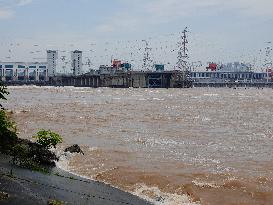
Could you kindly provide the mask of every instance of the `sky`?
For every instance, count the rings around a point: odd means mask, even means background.
[[[191,63],[201,61],[203,66],[208,62],[231,62],[236,61],[252,63],[258,67],[263,61],[265,57],[264,49],[273,39],[273,0],[268,0],[0,0],[0,61],[45,61],[46,49],[55,49],[59,51],[59,58],[62,57],[63,71],[69,66],[70,51],[77,49],[84,51],[84,64],[89,59],[92,65],[84,66],[86,70],[104,64],[110,64],[112,58],[116,58],[131,62],[135,68],[141,67],[145,46],[142,40],[147,40],[151,49],[151,57],[154,63],[163,63],[171,68],[175,65],[177,56],[177,42],[181,33],[187,26],[189,30],[188,37],[189,41],[188,48]]]

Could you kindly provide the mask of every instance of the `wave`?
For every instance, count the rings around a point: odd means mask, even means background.
[[[126,190],[122,190],[128,193],[132,194],[151,203],[155,205],[201,205],[201,203],[197,202],[192,202],[192,201],[188,195],[181,195],[169,193],[162,192],[158,187],[150,187],[143,183],[139,184],[136,184],[134,188],[132,189],[135,191]],[[103,183],[108,184],[115,188],[120,189],[122,188],[116,186],[113,184],[107,183],[107,181],[101,181],[94,179],[94,178],[81,175],[76,172],[71,171],[71,169],[69,166],[69,161],[78,154],[66,152],[64,152],[60,149],[54,151],[56,152],[56,153],[59,157],[59,161],[56,161],[56,166],[60,169],[79,177],[90,180]],[[91,150],[95,150],[98,148],[88,148]],[[110,171],[112,170],[108,170],[106,171]]]

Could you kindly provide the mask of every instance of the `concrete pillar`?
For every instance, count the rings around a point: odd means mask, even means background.
[[[2,81],[6,81],[5,74],[6,76],[5,72],[6,74],[5,69],[6,68],[2,68],[1,71],[1,79]]]
[[[17,69],[13,69],[13,81],[18,81],[18,70]]]
[[[27,67],[24,72],[24,79],[25,81],[29,81],[29,71]]]
[[[37,68],[35,71],[35,81],[39,81],[39,70]]]
[[[160,79],[161,82],[159,83],[161,84],[160,87],[165,88],[166,87],[163,83],[163,74],[161,74]]]
[[[45,81],[49,81],[48,70],[49,69],[46,69],[45,74]]]

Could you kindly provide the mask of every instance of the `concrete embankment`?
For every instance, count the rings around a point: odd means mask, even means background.
[[[0,192],[3,197],[0,197],[0,204],[19,205],[25,204],[32,205],[48,204],[49,200],[57,200],[62,201],[66,204],[77,205],[85,204],[100,205],[118,205],[122,204],[135,205],[144,205],[149,203],[135,196],[117,189],[105,184],[85,179],[71,174],[58,169],[53,169],[50,174],[46,174],[16,167],[9,163],[9,157],[0,154]],[[9,173],[12,168],[12,175]]]

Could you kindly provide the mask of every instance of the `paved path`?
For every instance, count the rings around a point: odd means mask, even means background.
[[[0,204],[17,205],[44,205],[51,199],[60,200],[65,202],[65,204],[78,205],[92,204],[93,205],[149,205],[151,204],[135,196],[117,189],[105,184],[81,178],[58,169],[54,170],[52,174],[45,174],[15,167],[13,169],[13,173],[12,178],[9,174],[11,167],[6,156],[0,155],[0,191],[8,193],[10,195],[9,199],[0,201]]]

